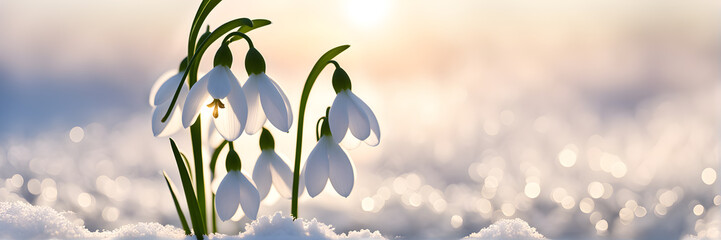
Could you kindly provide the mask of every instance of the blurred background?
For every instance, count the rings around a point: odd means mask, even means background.
[[[222,2],[206,21],[212,29],[236,17],[265,18],[274,23],[249,34],[267,62],[267,73],[281,85],[290,99],[296,118],[303,81],[319,56],[335,46],[349,43],[352,47],[337,58],[353,79],[353,91],[374,109],[382,130],[381,144],[374,148],[363,145],[348,152],[356,166],[356,185],[347,200],[329,189],[313,200],[304,195],[300,203],[300,217],[311,218],[333,225],[338,233],[363,228],[381,231],[386,237],[421,238],[461,238],[501,218],[522,218],[550,239],[608,238],[677,239],[687,235],[721,238],[719,163],[721,3],[717,1],[387,1],[383,0],[245,1],[230,0]],[[176,183],[180,182],[167,138],[154,138],[150,129],[151,108],[147,101],[151,85],[162,73],[176,68],[187,50],[187,35],[199,1],[128,1],[0,1],[0,155],[0,201],[22,200],[72,213],[67,216],[91,230],[116,228],[124,224],[153,221],[181,226],[160,171],[166,170]],[[315,85],[306,114],[306,129],[311,129],[333,100],[330,70],[324,71]],[[258,155],[258,135],[243,135],[237,143],[248,173]],[[290,210],[290,201],[273,192],[261,205],[260,216]],[[275,131],[276,149],[285,156],[293,156],[295,135]],[[249,219],[220,224],[221,233],[236,234]],[[302,156],[307,158],[315,140],[311,130],[306,130]],[[191,152],[187,131],[173,136],[184,152]],[[209,71],[216,45],[208,50],[200,71]],[[237,64],[248,49],[243,43],[232,46]],[[232,68],[242,82],[247,77],[241,63]],[[220,167],[216,172],[221,177],[226,171]]]

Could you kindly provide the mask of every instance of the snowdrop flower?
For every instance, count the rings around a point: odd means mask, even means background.
[[[239,82],[230,69],[232,62],[232,57],[230,54],[230,50],[226,44],[223,44],[218,51],[215,58],[215,67],[193,85],[189,92],[183,108],[182,121],[184,127],[186,128],[193,124],[195,120],[200,113],[201,109],[205,107],[212,109],[213,122],[220,135],[228,141],[234,141],[240,136],[246,123],[248,110],[245,95]]]
[[[343,197],[348,197],[353,187],[354,181],[354,167],[351,161],[347,155],[335,141],[330,131],[328,122],[326,119],[321,126],[321,136],[319,140],[309,156],[302,174],[304,178],[305,185],[310,196],[313,197],[317,196],[324,188],[329,179],[334,189]]]
[[[260,143],[261,153],[255,164],[252,177],[260,194],[260,199],[264,199],[268,194],[272,184],[282,197],[290,199],[292,195],[293,174],[286,162],[274,151],[274,140],[271,134],[267,129],[263,128],[260,138]]]
[[[288,98],[278,84],[265,74],[265,62],[261,54],[254,48],[250,48],[246,57],[246,70],[249,76],[243,87],[247,99],[249,111],[247,126],[245,130],[247,134],[255,134],[262,128],[267,119],[278,129],[284,132],[288,132],[293,121],[292,112]]]
[[[226,169],[228,172],[220,183],[216,192],[215,202],[217,215],[223,221],[227,221],[237,213],[239,206],[246,216],[254,221],[257,217],[260,201],[261,200],[257,189],[241,170],[241,162],[239,156],[234,150],[232,142],[229,142],[230,150],[226,159]]]
[[[366,142],[369,146],[378,146],[381,135],[379,125],[374,114],[367,104],[365,103],[351,91],[351,83],[347,73],[334,62],[336,69],[333,75],[333,86],[337,94],[335,99],[332,104],[328,118],[333,139],[336,143],[340,143],[344,138],[349,128],[352,135],[359,140]]]
[[[184,59],[180,67],[180,71],[176,73],[169,71],[164,74],[153,84],[149,98],[150,104],[153,108],[153,114],[151,119],[152,123],[152,130],[155,137],[163,137],[171,135],[182,129],[181,119],[181,114],[183,106],[182,103],[188,93],[187,88],[183,87],[178,97],[180,105],[178,104],[172,108],[168,119],[164,123],[161,120],[168,110],[175,92],[183,77],[186,66],[186,60]]]

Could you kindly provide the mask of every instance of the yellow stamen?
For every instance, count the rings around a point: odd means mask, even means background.
[[[207,105],[207,107],[215,109],[213,111],[213,117],[216,118],[218,117],[218,108],[225,108],[225,105],[218,99],[214,99],[211,103]]]

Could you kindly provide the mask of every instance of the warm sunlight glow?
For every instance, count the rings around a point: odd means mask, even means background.
[[[380,0],[348,0],[346,3],[346,7],[347,15],[353,23],[362,27],[373,27],[377,25],[387,16],[390,9],[390,1]]]

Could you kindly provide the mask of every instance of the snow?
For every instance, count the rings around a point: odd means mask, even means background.
[[[66,217],[70,212],[58,212],[51,208],[43,206],[34,206],[27,203],[18,201],[19,202],[0,202],[0,239],[48,239],[52,238],[71,239],[195,239],[191,236],[186,236],[183,230],[171,225],[162,225],[158,223],[141,223],[125,225],[111,231],[105,231],[91,232],[84,227],[74,224]],[[210,234],[209,239],[236,239],[259,240],[292,239],[322,240],[339,239],[386,239],[377,231],[372,232],[366,229],[346,233],[336,234],[333,227],[318,221],[316,219],[308,220],[300,219],[294,222],[291,217],[282,215],[279,211],[270,216],[264,216],[246,225],[245,232],[238,235]]]
[[[518,218],[514,219],[502,219],[479,231],[480,232],[473,233],[463,239],[482,240],[496,239],[513,240],[522,240],[547,239],[542,234],[538,233],[534,227],[530,227],[528,223]]]

